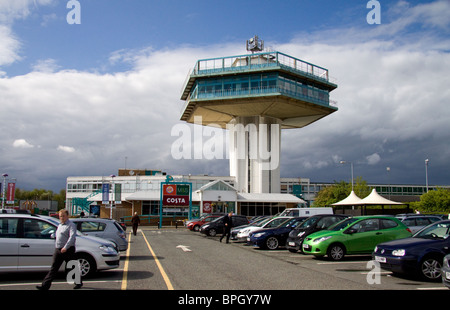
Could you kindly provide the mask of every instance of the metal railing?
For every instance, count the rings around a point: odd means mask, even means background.
[[[190,75],[199,75],[230,72],[254,70],[258,70],[270,67],[280,67],[292,72],[313,77],[313,78],[329,82],[328,70],[326,69],[293,57],[280,52],[269,52],[232,56],[216,58],[198,60]]]

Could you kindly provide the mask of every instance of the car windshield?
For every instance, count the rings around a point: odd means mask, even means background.
[[[351,224],[358,220],[357,218],[348,218],[333,225],[328,228],[327,230],[338,231],[344,229],[350,225]]]
[[[319,217],[311,217],[301,223],[296,229],[305,229],[315,224],[319,219]]]
[[[261,227],[267,228],[271,228],[280,226],[286,222],[290,221],[292,219],[290,218],[275,218],[263,224]]]
[[[426,227],[415,234],[413,236],[414,238],[433,239],[446,239],[449,237],[450,231],[450,222],[438,222]]]
[[[273,218],[268,217],[270,218],[265,218],[252,224],[252,226],[262,227],[260,226],[262,226],[271,220]]]
[[[293,219],[292,219],[283,223],[280,227],[288,227],[295,228],[300,224],[304,222],[304,219],[295,218]]]
[[[211,223],[216,222],[222,221],[224,218],[224,216],[222,216],[215,219],[216,220],[211,221]]]

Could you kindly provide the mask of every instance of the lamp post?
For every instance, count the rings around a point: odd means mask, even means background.
[[[114,197],[114,177],[116,177],[116,175],[112,174],[111,176],[110,174],[111,180],[111,192],[110,209],[110,219],[112,219],[112,213]]]
[[[6,181],[6,177],[9,175],[5,173],[1,175],[3,176],[3,181],[2,196],[2,209],[4,209],[5,196],[6,192],[6,185],[5,187]]]
[[[428,167],[429,159],[425,159],[425,163],[426,177],[426,191],[428,194]]]
[[[351,178],[352,192],[354,188],[353,182],[354,184],[353,179],[354,181],[353,172],[353,162],[341,161],[340,160],[340,164],[347,164],[347,163],[351,165]]]

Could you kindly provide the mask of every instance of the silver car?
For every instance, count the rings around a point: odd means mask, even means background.
[[[69,219],[76,224],[79,231],[85,235],[99,237],[110,241],[114,243],[119,251],[126,251],[128,248],[128,243],[126,239],[126,234],[120,225],[117,221],[113,219],[95,218],[91,218],[75,218]]]
[[[413,234],[415,233],[424,227],[429,225],[430,224],[441,220],[442,219],[437,216],[427,215],[422,215],[416,214],[418,215],[400,215],[396,216],[398,219],[410,229]]]
[[[51,217],[28,214],[0,214],[0,272],[23,271],[47,271],[50,269],[55,246],[54,234],[59,223],[57,219]],[[113,269],[119,267],[120,259],[120,255],[116,250],[114,244],[106,240],[94,237],[84,236],[78,232],[76,239],[76,255],[81,267],[81,276],[86,276],[99,270]],[[66,264],[62,264],[61,270],[64,270]]]

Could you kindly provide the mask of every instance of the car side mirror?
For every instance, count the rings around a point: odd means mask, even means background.
[[[346,230],[345,233],[346,234],[353,234],[357,232],[357,229],[353,228],[350,228]]]

